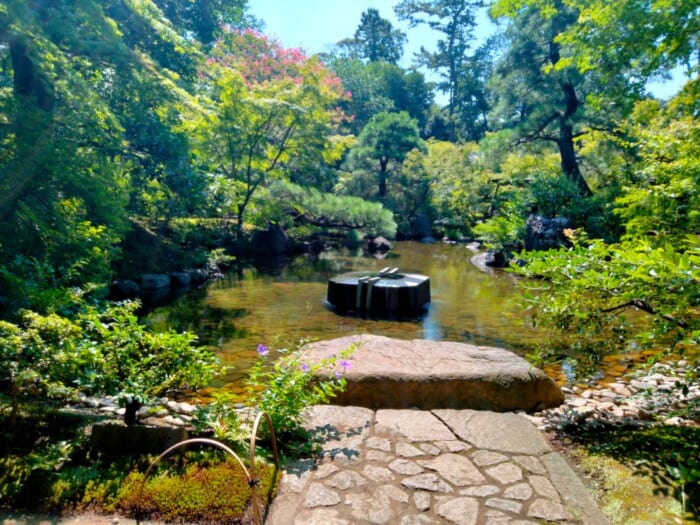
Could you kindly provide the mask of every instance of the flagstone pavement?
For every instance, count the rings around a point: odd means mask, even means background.
[[[603,525],[608,523],[579,478],[562,457],[550,447],[541,434],[527,419],[517,414],[467,410],[373,410],[357,407],[318,406],[313,408],[305,426],[321,439],[323,451],[319,458],[300,460],[288,465],[265,523],[271,525],[339,525],[362,524],[416,525],[433,524],[484,525],[553,523],[560,524]]]

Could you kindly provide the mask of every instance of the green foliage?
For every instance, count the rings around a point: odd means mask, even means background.
[[[4,454],[0,459],[0,500],[4,505],[14,502],[23,497],[33,478],[44,476],[57,471],[67,462],[74,450],[74,442],[62,441],[47,442],[36,450],[23,455],[11,454]]]
[[[615,523],[626,523],[631,518],[639,523],[663,520],[672,520],[693,523],[700,517],[700,467],[698,463],[700,435],[697,427],[658,425],[652,427],[633,431],[615,429],[603,432],[599,429],[580,429],[572,435],[573,441],[587,447],[589,457],[585,458],[582,465],[586,470],[602,470],[605,489],[612,492],[612,502],[608,496],[607,508],[629,508],[628,516],[620,516]],[[667,509],[660,509],[655,498],[646,497],[646,505],[638,505],[640,477],[649,481],[654,492],[675,498],[679,503],[674,517]],[[631,470],[633,475],[629,481],[618,480],[614,485],[609,486],[614,479],[607,479],[606,473],[619,469],[615,462],[621,463]]]
[[[628,124],[628,132],[633,143],[641,145],[638,154],[639,158],[635,175],[638,184],[628,186],[616,202],[617,212],[627,225],[627,234],[631,236],[649,236],[661,245],[669,242],[678,246],[687,234],[700,232],[700,132],[700,121],[691,114],[683,112],[679,114],[671,109],[663,111],[657,102],[648,102],[638,105]]]
[[[438,73],[442,79],[436,87],[448,95],[448,118],[451,125],[457,102],[461,97],[459,91],[461,87],[459,80],[473,35],[473,31],[476,25],[475,12],[480,2],[465,0],[433,0],[427,1],[403,0],[393,7],[398,19],[408,21],[412,27],[423,23],[442,36],[436,43],[436,49],[432,51],[422,47],[416,57],[419,64]],[[453,129],[449,137],[454,140],[455,136]]]
[[[433,99],[432,86],[419,71],[405,70],[396,65],[385,62],[375,62],[365,63],[357,58],[332,56],[327,59],[329,66],[341,80],[343,87],[351,96],[340,101],[340,106],[350,118],[348,122],[344,123],[343,128],[355,135],[359,135],[372,116],[380,112],[405,111],[413,118],[417,120],[420,130],[424,129]]]
[[[278,221],[283,221],[287,218],[292,218],[296,224],[308,224],[328,230],[360,230],[369,235],[375,236],[380,235],[390,238],[394,237],[396,233],[396,225],[391,211],[387,209],[380,203],[370,202],[361,198],[345,195],[338,196],[330,193],[322,193],[312,188],[307,189],[287,183],[277,183],[271,187],[267,197],[268,202],[272,202],[279,215],[273,218]]]
[[[504,178],[492,170],[481,161],[483,157],[491,158],[473,143],[455,144],[448,142],[430,140],[428,144],[428,154],[424,160],[425,169],[430,175],[430,192],[431,204],[435,211],[438,221],[459,228],[470,235],[475,225],[490,217],[495,211],[501,209],[504,201],[509,194],[503,191]]]
[[[376,62],[383,61],[388,63],[395,64],[400,60],[403,53],[403,47],[406,41],[406,35],[400,31],[393,28],[391,23],[380,16],[377,9],[370,8],[362,13],[360,23],[350,44],[357,55],[369,62]]]
[[[73,319],[53,314],[43,316],[33,312],[26,312],[20,325],[0,321],[0,377],[1,393],[10,402],[12,419],[16,416],[22,402],[31,400],[44,402],[48,400],[61,401],[81,393],[92,395],[117,395],[123,400],[144,401],[153,397],[188,389],[196,389],[208,384],[219,368],[217,358],[206,349],[193,346],[196,338],[193,334],[172,332],[154,333],[148,331],[139,323],[135,313],[137,303],[127,303],[100,309],[88,306]]]
[[[522,242],[525,236],[525,220],[518,214],[505,212],[505,214],[492,217],[481,223],[474,226],[473,231],[476,236],[490,249],[507,254],[514,252],[522,247]]]
[[[307,363],[302,360],[299,350],[307,341],[301,340],[295,350],[283,349],[277,350],[279,357],[270,365],[267,361],[270,351],[268,347],[262,344],[258,346],[259,358],[250,370],[246,382],[249,396],[246,403],[251,407],[268,414],[272,421],[276,434],[288,440],[297,438],[304,433],[301,428],[303,411],[309,406],[326,403],[345,388],[346,382],[342,374],[350,367],[350,362],[345,359],[354,351],[354,346],[314,363]]]
[[[376,174],[378,187],[376,195],[380,200],[387,196],[387,181],[391,173],[397,171],[409,152],[414,149],[426,151],[426,147],[420,136],[416,121],[405,112],[394,113],[382,112],[373,116],[362,131],[356,143],[351,149],[348,159],[348,163],[351,169],[359,169]]]
[[[611,75],[620,70],[640,84],[660,73],[666,72],[677,66],[683,66],[689,74],[698,71],[697,50],[699,46],[700,26],[697,3],[691,0],[681,0],[674,2],[658,1],[624,0],[612,4],[604,0],[568,0],[564,2],[579,9],[579,22],[562,35],[561,40],[576,49],[571,61],[582,71],[595,69]]]
[[[225,391],[213,393],[211,402],[200,406],[193,421],[193,425],[196,432],[212,432],[215,439],[239,450],[245,450],[249,444],[251,429],[248,422],[240,421],[239,412],[235,407],[238,401],[237,396]]]
[[[220,189],[210,193],[217,198],[214,206],[227,215],[234,213],[236,217],[236,231],[240,237],[248,209],[255,194],[272,180],[289,179],[291,171],[312,170],[315,165],[336,162],[345,147],[345,140],[333,140],[334,129],[344,116],[334,106],[343,96],[339,81],[316,58],[307,58],[298,50],[287,50],[255,31],[229,32],[217,43],[202,75],[205,80],[201,94],[201,107],[184,124],[183,128],[192,135],[195,153],[200,169],[207,173],[213,173]],[[231,182],[221,185],[221,177]]]
[[[697,310],[700,299],[700,247],[694,238],[686,250],[669,246],[655,247],[640,239],[614,244],[588,240],[579,232],[569,232],[573,247],[546,252],[520,253],[526,266],[514,270],[527,277],[537,278],[537,282],[525,281],[525,302],[531,310],[534,323],[550,327],[567,338],[553,338],[548,352],[565,355],[573,353],[592,356],[597,362],[602,355],[643,347],[696,355],[700,344],[700,317]]]

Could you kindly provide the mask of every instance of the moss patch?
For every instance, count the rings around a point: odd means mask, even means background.
[[[580,466],[583,472],[595,480],[599,505],[613,525],[647,525],[651,523],[683,523],[681,518],[682,514],[681,503],[673,497],[662,493],[650,478],[636,474],[633,470],[612,458],[604,456],[585,456],[581,461]]]
[[[251,490],[239,465],[232,461],[226,461],[219,464],[206,466],[191,465],[178,473],[164,473],[148,478],[142,489],[143,473],[133,473],[127,478],[119,493],[115,507],[120,511],[138,518],[193,523],[237,524],[250,522]],[[267,464],[259,464],[256,471],[260,478],[259,493],[263,505],[267,505],[276,488],[277,478],[274,467]]]
[[[583,474],[591,479],[599,504],[612,523],[626,525],[655,523],[700,524],[700,428],[665,426],[656,426],[645,429],[580,430],[559,438],[560,443],[569,443],[563,447],[568,456],[578,464]]]

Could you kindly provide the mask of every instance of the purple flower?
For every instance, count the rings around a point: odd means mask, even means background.
[[[347,371],[351,366],[352,365],[350,361],[343,359],[339,362],[344,372],[348,372]]]
[[[343,375],[342,372],[338,371],[335,371],[334,375],[335,379],[341,379]]]
[[[269,353],[269,349],[267,345],[261,344],[259,344],[257,348],[257,352],[259,355],[264,357],[265,356]]]
[[[302,363],[301,368],[302,372],[307,373],[310,371],[310,368],[308,364],[306,363]]]

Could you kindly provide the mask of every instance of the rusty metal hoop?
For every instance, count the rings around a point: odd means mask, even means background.
[[[257,432],[260,421],[263,416],[266,418],[271,437],[274,461],[275,461],[275,476],[279,468],[279,462],[276,439],[271,419],[266,413],[260,412],[255,419],[250,441],[250,471],[245,465],[238,455],[228,446],[218,441],[207,438],[192,438],[178,442],[170,447],[153,460],[146,471],[139,487],[139,500],[147,479],[150,473],[157,463],[176,449],[187,445],[196,443],[214,446],[221,449],[234,458],[243,471],[247,482],[251,490],[251,505],[254,525],[262,525],[263,514],[261,511],[261,503],[258,496],[258,490],[259,480],[255,476],[255,444],[257,440]]]

